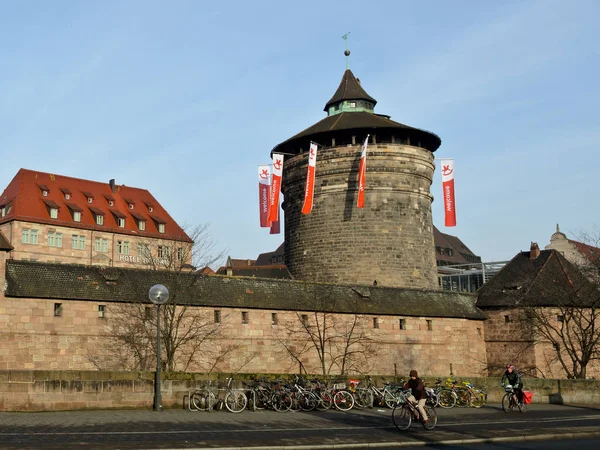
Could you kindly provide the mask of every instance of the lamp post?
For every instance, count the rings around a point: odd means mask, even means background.
[[[158,284],[151,287],[149,291],[149,298],[151,302],[157,306],[157,320],[156,343],[156,364],[154,390],[154,402],[153,409],[156,411],[162,411],[161,388],[160,372],[161,368],[161,364],[160,357],[161,353],[160,346],[160,306],[168,301],[169,295],[168,289],[164,285]]]

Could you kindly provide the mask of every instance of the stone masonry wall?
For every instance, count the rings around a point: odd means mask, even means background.
[[[153,404],[153,372],[109,372],[63,371],[59,372],[41,371],[0,371],[0,411],[48,411],[123,408],[151,409]],[[565,380],[524,378],[525,388],[533,392],[533,403],[583,404],[596,405],[600,402],[600,380]],[[162,404],[166,408],[178,408],[187,407],[186,397],[190,391],[203,385],[206,378],[212,379],[214,384],[224,380],[229,374],[212,375],[188,373],[182,374],[163,374],[161,385]],[[499,386],[499,378],[459,378],[458,382],[469,381],[479,388],[483,388],[488,394],[488,403],[499,403],[504,393]],[[438,374],[427,372],[420,372],[428,380],[434,380]],[[235,379],[239,382],[244,379],[244,375],[234,374]],[[374,383],[381,385],[381,381],[375,376]],[[283,374],[271,374],[272,379]],[[385,374],[389,381],[389,374]]]
[[[484,313],[488,318],[484,323],[487,359],[490,374],[498,374],[503,372],[506,364],[511,363],[515,365],[521,373],[537,377],[552,378],[563,378],[567,376],[555,357],[555,352],[551,344],[534,339],[533,335],[522,331],[523,326],[520,322],[518,309],[512,308],[505,309],[485,309]],[[600,364],[596,361],[588,365],[587,377],[600,378]]]
[[[307,152],[287,159],[284,165],[282,188],[285,198],[285,255],[287,267],[296,279],[337,283],[351,283],[371,285],[375,280],[380,285],[388,286],[438,289],[438,284],[433,236],[430,186],[434,171],[433,154],[416,146],[371,144],[368,150],[364,209],[357,209],[357,178],[361,149],[360,145],[320,149],[317,160],[313,211],[305,216],[301,212],[304,197],[307,166]]]
[[[103,354],[109,356],[114,351],[101,336],[109,330],[112,310],[109,303],[104,317],[99,316],[99,302],[87,301],[8,298],[0,296],[0,370],[93,370],[97,368],[91,361],[100,361]],[[411,368],[436,374],[473,376],[483,374],[486,368],[483,323],[479,320],[426,317],[360,316],[360,331],[374,344],[367,360],[361,367],[363,373],[407,374]],[[209,342],[211,350],[228,349],[226,356],[213,370],[223,372],[270,372],[297,373],[300,365],[287,354],[281,342],[285,341],[290,345],[300,345],[301,337],[295,337],[288,332],[298,325],[298,316],[294,312],[263,310],[245,310],[237,308],[221,308],[222,330],[218,340]],[[313,351],[301,354],[301,362],[308,373],[321,373],[319,359]],[[202,351],[187,371],[205,371],[213,361],[202,361]],[[354,320],[355,316],[336,314],[333,319],[337,324]],[[214,308],[197,308],[204,312],[206,317],[214,317]],[[54,316],[54,303],[61,303],[61,316]],[[314,313],[307,312],[308,321],[314,320]],[[334,364],[330,373],[338,373],[339,369]],[[115,366],[112,370],[123,370]]]
[[[176,248],[182,247],[186,248],[184,255],[190,255],[189,243],[154,238],[142,237],[91,230],[57,226],[18,221],[14,221],[9,224],[2,224],[7,230],[2,229],[7,237],[12,234],[12,244],[14,249],[11,253],[11,257],[17,260],[33,260],[43,262],[51,262],[136,268],[147,268],[153,264],[144,261],[138,251],[138,243],[148,245],[154,257],[157,257],[156,250],[159,245],[171,247],[171,252],[175,256]],[[38,230],[38,244],[22,243],[22,229]],[[61,247],[48,245],[48,236],[50,232],[62,234],[62,243]],[[74,249],[72,243],[74,235],[85,237],[85,244],[83,249]],[[107,251],[96,251],[95,246],[96,239],[107,240]],[[118,241],[128,242],[129,248],[127,254],[119,254],[117,248]],[[160,269],[160,263],[156,266]]]

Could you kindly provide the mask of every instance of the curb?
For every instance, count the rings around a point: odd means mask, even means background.
[[[372,443],[314,445],[266,446],[232,447],[204,447],[190,448],[187,450],[286,450],[324,450],[347,449],[373,448],[392,447],[410,447],[443,446],[505,442],[519,442],[543,440],[593,438],[600,437],[600,431],[585,432],[551,433],[533,435],[511,436],[502,437],[482,438],[429,441],[378,442]],[[167,450],[179,450],[177,449],[164,449]]]

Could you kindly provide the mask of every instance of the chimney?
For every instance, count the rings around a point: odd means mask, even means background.
[[[540,250],[538,244],[535,242],[531,242],[530,253],[530,260],[533,260],[537,258],[540,254]]]
[[[109,181],[109,185],[111,189],[112,193],[115,193],[115,179],[112,179]]]

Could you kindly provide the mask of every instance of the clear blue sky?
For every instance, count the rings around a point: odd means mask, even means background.
[[[272,236],[258,226],[257,164],[268,163],[271,148],[324,117],[322,109],[337,88],[345,68],[343,33],[350,32],[351,68],[369,94],[378,100],[376,111],[408,125],[433,131],[443,139],[436,158],[455,157],[458,227],[444,228],[439,171],[432,186],[434,222],[443,232],[456,235],[485,260],[506,260],[536,240],[543,249],[558,222],[569,235],[600,223],[596,177],[600,130],[599,119],[600,1],[351,1],[106,1],[0,1],[0,190],[6,186],[20,167],[99,181],[115,178],[117,183],[148,189],[179,223],[198,224],[209,222],[212,239],[233,258],[252,258],[277,248],[284,234]]]

